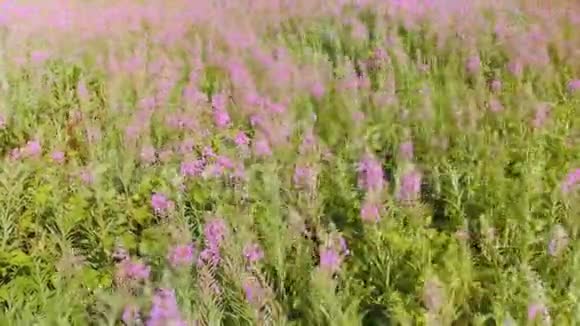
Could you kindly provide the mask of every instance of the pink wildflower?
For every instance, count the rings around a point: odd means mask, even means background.
[[[571,80],[568,84],[568,89],[570,93],[575,93],[579,91],[580,91],[580,79],[574,79],[576,80]]]
[[[125,305],[122,316],[122,321],[123,321],[125,325],[137,325],[139,322],[140,317],[139,308],[138,306],[131,304],[126,306]]]
[[[27,144],[21,149],[21,153],[23,156],[30,157],[37,157],[41,154],[42,150],[41,143],[37,140],[31,140],[27,142]]]
[[[61,164],[65,162],[65,153],[61,151],[53,151],[51,155],[52,161],[58,164]]]
[[[254,144],[254,151],[256,155],[261,157],[270,156],[272,155],[272,151],[270,147],[270,145],[267,139],[263,137],[262,137],[258,139],[257,139]]]
[[[156,151],[154,147],[152,146],[146,146],[142,148],[140,155],[141,160],[145,163],[154,163],[156,159]]]
[[[320,257],[320,268],[325,271],[333,273],[339,271],[342,259],[338,252],[334,248],[324,247],[321,248],[319,253]]]
[[[167,213],[174,208],[174,203],[163,194],[159,193],[156,193],[152,195],[151,200],[151,205],[152,205],[155,212],[155,213],[160,214],[165,214]]]
[[[502,87],[502,82],[499,80],[495,79],[491,82],[490,86],[492,91],[496,93],[501,91]]]
[[[252,243],[254,244],[250,244],[246,245],[243,252],[244,256],[248,261],[251,264],[255,263],[259,261],[264,257],[264,253],[261,248],[258,244]]]
[[[535,128],[541,128],[544,124],[547,119],[548,119],[550,111],[550,107],[546,104],[540,104],[536,109],[536,111],[532,124]]]
[[[324,95],[325,91],[324,85],[320,82],[316,82],[311,86],[310,91],[311,95],[317,99],[321,99]]]
[[[380,218],[380,205],[368,199],[366,199],[362,205],[360,214],[363,221],[368,222],[378,222]]]
[[[405,173],[400,177],[400,181],[399,190],[397,196],[399,200],[404,201],[412,201],[417,200],[421,189],[421,175],[417,170],[412,170]]]
[[[382,166],[379,161],[370,154],[366,154],[362,159],[359,164],[358,169],[359,174],[358,179],[358,186],[367,191],[381,191],[384,186],[384,174]]]
[[[481,61],[479,56],[478,55],[474,55],[474,56],[469,57],[466,63],[466,68],[469,74],[478,74],[481,68]]]
[[[249,139],[247,135],[242,131],[241,131],[237,133],[234,140],[237,146],[245,146],[249,144]]]
[[[116,279],[124,281],[129,281],[131,280],[136,281],[140,281],[147,280],[150,274],[151,268],[142,262],[126,259],[117,264]]]
[[[414,153],[414,149],[413,142],[411,141],[405,141],[400,145],[399,149],[399,153],[400,157],[406,160],[410,160],[413,159]]]
[[[193,244],[187,244],[185,245],[178,245],[170,249],[168,256],[168,259],[171,265],[175,268],[191,265],[194,259],[195,251]]]
[[[192,177],[199,176],[203,170],[204,165],[204,161],[202,160],[196,160],[192,161],[186,161],[181,163],[180,170],[181,175],[185,177]]]
[[[576,169],[571,171],[566,177],[564,181],[561,186],[561,188],[564,193],[568,193],[572,191],[580,182],[580,168],[576,168]]]
[[[182,318],[178,305],[174,290],[162,288],[163,289],[158,289],[152,300],[153,302],[146,325],[149,326],[186,326],[187,324]]]

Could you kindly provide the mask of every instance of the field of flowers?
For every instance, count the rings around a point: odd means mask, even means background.
[[[580,1],[501,0],[0,0],[0,325],[519,325],[580,325]]]

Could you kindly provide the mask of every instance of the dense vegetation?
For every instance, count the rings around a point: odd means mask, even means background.
[[[574,1],[344,0],[244,0],[0,1],[0,325],[474,325],[577,325],[580,321],[580,203],[580,7]]]

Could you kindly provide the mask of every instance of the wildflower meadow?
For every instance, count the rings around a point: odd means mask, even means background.
[[[567,0],[0,0],[0,325],[145,325],[149,326],[208,325],[506,325],[580,325],[580,2]]]

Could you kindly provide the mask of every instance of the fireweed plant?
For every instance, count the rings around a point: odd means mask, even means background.
[[[580,321],[580,113],[580,3],[575,1],[487,0],[228,0],[0,1],[0,325],[577,325]]]

